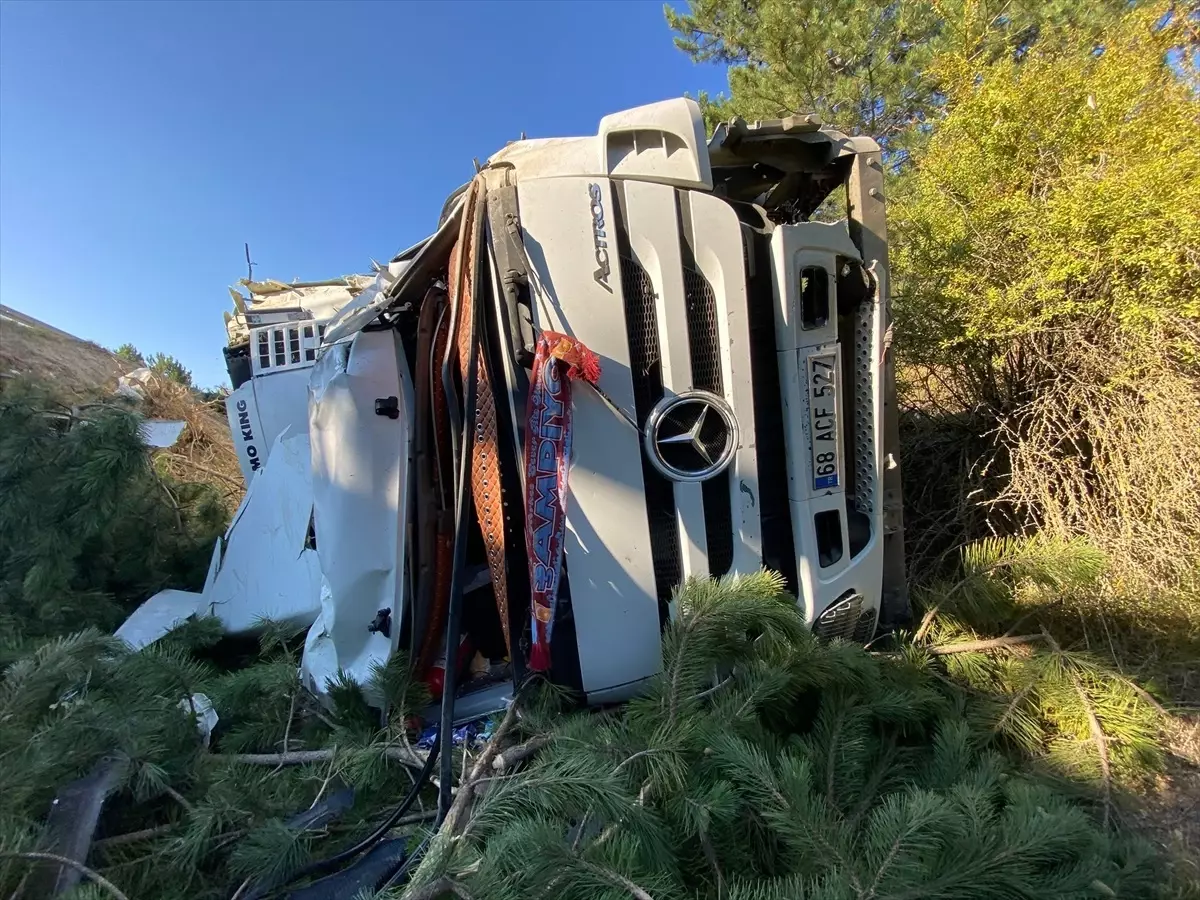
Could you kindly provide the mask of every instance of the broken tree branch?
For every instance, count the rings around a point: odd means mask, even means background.
[[[1044,636],[1040,634],[1026,634],[1028,635],[1006,636],[983,640],[959,642],[927,648],[929,655],[937,656],[968,652],[975,652],[1033,643],[1044,640]]]
[[[212,754],[213,758],[237,764],[271,766],[288,766],[327,762],[334,758],[335,750],[331,749],[290,751],[286,753],[266,753],[234,754],[222,753]],[[392,746],[383,751],[388,759],[411,766],[423,767],[426,757],[424,752],[413,748],[397,746]]]
[[[549,735],[538,735],[522,744],[516,745],[496,754],[492,762],[492,769],[496,772],[502,772],[518,764],[533,755],[549,743],[551,739]]]
[[[452,837],[459,831],[460,823],[469,806],[474,794],[475,782],[480,779],[485,771],[492,768],[493,762],[500,750],[501,742],[516,724],[519,694],[513,698],[503,719],[477,760],[469,775],[465,775],[461,780],[458,794],[447,813],[441,827],[441,832]]]

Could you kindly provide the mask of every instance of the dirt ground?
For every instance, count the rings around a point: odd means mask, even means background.
[[[1200,711],[1175,717],[1168,729],[1166,748],[1167,760],[1165,769],[1143,793],[1134,797],[1127,797],[1123,804],[1122,817],[1128,826],[1140,832],[1164,850],[1172,863],[1173,882],[1180,898],[1200,896]]]
[[[96,388],[112,387],[118,377],[134,367],[98,345],[75,337],[9,307],[0,307],[0,378],[27,376],[54,384],[70,395],[83,396],[94,394]]]

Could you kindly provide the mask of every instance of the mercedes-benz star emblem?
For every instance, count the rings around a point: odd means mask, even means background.
[[[738,446],[738,427],[732,410],[723,398],[706,391],[693,390],[666,397],[651,410],[644,428],[644,445],[648,458],[659,472],[674,481],[699,482],[714,477],[728,466]]]

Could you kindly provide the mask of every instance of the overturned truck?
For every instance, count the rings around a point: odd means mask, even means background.
[[[340,670],[365,683],[372,668],[402,651],[434,690],[458,696],[457,719],[495,708],[533,668],[598,704],[626,699],[661,668],[660,631],[672,614],[672,591],[687,578],[779,571],[817,634],[860,641],[907,615],[888,292],[881,149],[867,137],[847,137],[808,117],[722,124],[708,141],[698,106],[681,98],[606,116],[593,137],[515,141],[494,155],[447,202],[435,232],[370,275],[317,284],[246,283],[250,297],[236,291],[226,356],[234,389],[226,407],[248,484],[246,499],[217,549],[203,593],[163,592],[122,629],[131,643],[145,643],[188,614],[218,614],[230,631],[248,631],[266,617],[309,627],[302,668],[306,685],[319,694]]]

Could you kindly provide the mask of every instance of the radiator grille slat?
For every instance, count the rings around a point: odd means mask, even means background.
[[[647,271],[626,252],[621,256],[621,272],[635,409],[639,429],[643,426],[651,409],[663,397],[662,362],[658,331],[655,290]],[[682,579],[682,554],[676,518],[673,486],[642,456],[642,468],[652,557],[658,600],[668,602],[673,589]]]
[[[686,264],[683,271],[692,386],[722,396],[724,392],[720,348],[720,332],[716,300],[712,286],[701,272]],[[715,578],[726,574],[732,565],[734,550],[732,503],[729,473],[725,472],[703,483],[702,496],[709,574]],[[683,245],[691,256],[687,234],[683,233]],[[681,210],[689,207],[681,202]]]
[[[874,303],[863,302],[856,313],[854,334],[855,410],[854,414],[855,440],[855,503],[858,511],[867,515],[874,514],[876,507],[876,474],[874,415]]]
[[[689,267],[684,269],[684,278],[692,380],[695,388],[709,391],[719,395],[723,394],[723,381],[722,377],[716,302],[713,290],[705,277],[695,269]]]
[[[817,637],[823,640],[839,639],[865,644],[872,638],[876,623],[876,610],[871,607],[864,607],[863,598],[857,594],[850,594],[832,605],[819,616],[813,626],[813,630]]]
[[[774,291],[771,281],[771,263],[769,238],[745,226],[743,232],[747,261],[747,315],[750,333],[750,365],[754,391],[755,435],[759,490],[759,505],[762,533],[763,564],[783,575],[789,592],[797,594],[799,589],[795,545],[787,489],[788,480],[779,368],[775,332]]]

